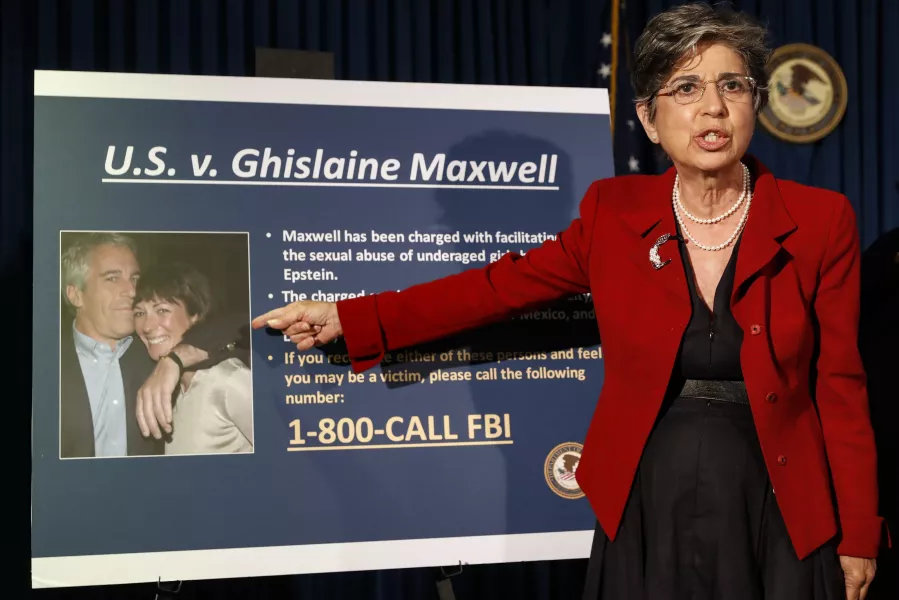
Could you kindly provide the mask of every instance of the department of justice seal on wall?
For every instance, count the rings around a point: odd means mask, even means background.
[[[568,499],[577,499],[584,496],[575,477],[575,473],[580,460],[583,448],[582,443],[568,442],[556,446],[547,456],[544,467],[544,473],[546,481],[551,490],[561,497]]]
[[[768,65],[769,79],[768,83],[769,103],[759,115],[759,121],[773,135],[783,140],[796,143],[810,143],[825,137],[838,125],[845,113],[847,105],[848,88],[844,74],[835,60],[820,48],[806,44],[789,44],[776,49],[772,55]]]

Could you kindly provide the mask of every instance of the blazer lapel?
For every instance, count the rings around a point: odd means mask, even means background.
[[[736,304],[744,296],[750,280],[775,258],[782,249],[782,242],[796,227],[785,206],[774,177],[760,162],[748,156],[746,162],[755,175],[755,183],[749,216],[742,235],[737,261],[732,299],[732,304]]]
[[[629,257],[648,280],[665,292],[682,307],[689,309],[690,301],[684,266],[678,247],[678,241],[673,239],[677,232],[671,201],[675,172],[673,167],[662,175],[651,177],[648,185],[638,186],[633,190],[630,208],[622,213],[622,218],[638,236],[628,250]],[[650,259],[650,251],[663,234],[668,234],[673,238],[658,247],[658,253],[663,263],[669,261],[662,268],[656,269]]]
[[[61,458],[86,457],[93,457],[95,453],[92,413],[88,394],[75,346],[71,321],[66,321],[62,328],[60,354],[60,454]]]
[[[622,218],[636,234],[635,241],[628,250],[628,255],[640,272],[682,306],[690,308],[689,288],[686,283],[686,274],[677,244],[674,239],[658,248],[661,261],[671,261],[658,270],[650,263],[649,252],[660,236],[667,233],[674,236],[677,231],[670,199],[676,173],[673,167],[661,175],[652,177],[648,185],[638,185],[633,188],[630,208],[622,213]],[[782,242],[796,227],[784,204],[775,179],[771,172],[751,155],[743,158],[753,175],[755,182],[750,213],[742,235],[738,254],[732,299],[732,306],[743,297],[752,278],[771,262],[782,250]]]

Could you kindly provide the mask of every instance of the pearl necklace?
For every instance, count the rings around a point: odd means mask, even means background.
[[[732,205],[728,211],[717,217],[709,219],[702,219],[692,215],[680,201],[679,196],[679,175],[676,175],[674,187],[674,196],[680,209],[688,218],[697,223],[702,224],[713,224],[722,221],[734,213],[742,203],[746,197],[749,189],[750,175],[748,168],[741,163],[743,169],[742,182],[742,192],[737,201]]]
[[[707,246],[697,241],[690,233],[678,210],[678,206],[682,206],[679,199],[679,191],[676,177],[672,195],[676,218],[681,229],[686,237],[699,248],[706,251],[719,251],[729,246],[743,229],[748,218],[749,211],[751,206],[752,196],[748,175],[748,170],[743,164],[744,172],[743,191],[741,198],[746,197],[746,207],[735,230],[725,242],[714,246]],[[732,214],[733,210],[727,214]],[[690,216],[685,209],[685,213]]]

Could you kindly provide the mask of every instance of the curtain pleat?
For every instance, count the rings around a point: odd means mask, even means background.
[[[525,34],[525,50],[529,68],[530,85],[546,86],[550,85],[548,62],[548,46],[547,37],[549,33],[547,25],[546,11],[541,0],[527,0],[526,12],[522,11],[526,16],[528,30]]]
[[[877,114],[881,116],[882,123],[875,138],[879,148],[879,193],[876,199],[867,200],[878,205],[881,216],[880,224],[874,232],[868,234],[865,241],[869,242],[872,236],[899,226],[899,110],[899,51],[899,2],[880,2],[875,18],[880,27],[876,39],[880,41],[879,47],[877,77],[879,83],[873,86],[877,99]]]
[[[500,83],[498,76],[495,46],[499,42],[494,38],[493,25],[492,2],[486,2],[482,0],[474,0],[477,12],[475,18],[477,37],[477,60],[479,67],[478,83],[491,85]]]
[[[300,31],[301,33],[299,10],[300,12],[301,3],[294,0],[278,0],[276,7],[276,27],[277,35],[274,41],[280,49],[298,49],[301,47],[300,40]]]
[[[345,62],[347,49],[343,45],[344,38],[343,31],[343,0],[321,0],[324,7],[324,37],[322,50],[335,53],[335,78],[340,79],[347,79]]]
[[[413,0],[395,0],[393,4],[393,32],[391,43],[394,49],[392,65],[395,70],[393,74],[395,81],[406,82],[413,81],[413,68],[412,23],[411,4]]]
[[[371,37],[372,33],[370,23],[372,16],[370,12],[367,0],[349,0],[347,13],[354,16],[346,21],[346,34],[349,41],[346,45],[347,61],[347,69],[345,78],[355,80],[371,78],[372,71],[369,67],[369,60],[372,55],[371,49],[372,43]]]
[[[431,8],[430,3],[412,0],[411,4],[413,57],[413,75],[415,81],[424,82],[434,82],[432,66],[432,37]]]

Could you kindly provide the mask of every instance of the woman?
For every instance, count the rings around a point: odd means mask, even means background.
[[[181,376],[177,399],[172,410],[172,433],[164,451],[168,455],[253,452],[252,390],[250,369],[238,358],[229,358],[209,368],[185,372]],[[166,359],[176,360],[170,353],[190,328],[206,318],[211,308],[211,295],[208,282],[204,276],[189,266],[177,264],[165,264],[153,271],[142,274],[137,286],[133,304],[135,330],[154,361]]]
[[[495,263],[405,290],[334,303],[296,302],[256,318],[253,326],[281,329],[303,351],[343,335],[357,372],[378,364],[385,351],[414,345],[528,311],[567,295],[592,291],[605,357],[605,378],[576,477],[598,517],[584,597],[620,600],[704,599],[751,600],[864,598],[873,576],[883,523],[878,515],[874,444],[867,409],[865,379],[856,348],[859,246],[853,211],[842,195],[775,179],[765,166],[746,154],[759,112],[766,103],[764,30],[744,15],[700,4],[676,7],[652,19],[637,44],[633,77],[639,115],[647,135],[669,156],[674,166],[661,176],[629,176],[594,182],[581,202],[580,215],[560,236],[523,256],[507,255]]]

